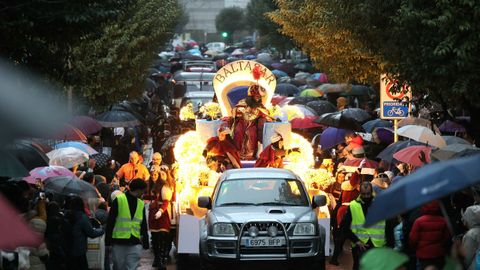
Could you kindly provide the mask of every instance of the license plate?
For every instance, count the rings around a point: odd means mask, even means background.
[[[283,241],[282,240],[281,238],[280,238],[261,237],[257,238],[246,239],[246,246],[249,247],[262,247],[277,246],[281,246]]]

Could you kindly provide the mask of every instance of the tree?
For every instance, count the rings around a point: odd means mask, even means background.
[[[317,68],[329,74],[329,78],[339,82],[348,82],[353,81],[372,84],[379,81],[379,75],[383,70],[384,64],[379,56],[373,53],[367,48],[354,36],[350,30],[341,27],[336,23],[335,18],[329,10],[324,1],[308,0],[277,0],[278,9],[268,14],[273,21],[281,26],[281,33],[291,37],[300,48],[309,55],[314,62]]]
[[[222,9],[215,19],[215,23],[217,32],[227,32],[227,39],[230,44],[233,40],[233,34],[237,31],[245,29],[246,27],[244,23],[244,12],[242,8],[235,7],[226,8]]]
[[[259,47],[261,48],[265,47],[272,46],[279,49],[279,51],[284,52],[294,47],[292,40],[288,37],[284,35],[279,32],[279,26],[270,19],[267,14],[277,9],[277,6],[274,0],[251,0],[246,8],[246,26],[251,30],[258,30],[260,37]]]
[[[90,100],[98,105],[107,105],[119,100],[136,97],[142,94],[147,70],[155,56],[158,46],[163,44],[173,36],[173,30],[179,17],[180,7],[176,0],[138,0],[138,2],[134,5],[114,23],[106,25],[101,34],[89,36],[82,44],[73,50],[77,90]]]

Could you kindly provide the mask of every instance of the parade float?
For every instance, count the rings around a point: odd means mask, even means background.
[[[178,238],[177,250],[179,254],[185,253],[194,254],[199,252],[198,247],[199,221],[205,214],[207,210],[197,207],[197,196],[210,196],[221,173],[213,170],[209,167],[203,153],[209,138],[216,136],[219,128],[226,119],[231,119],[233,110],[237,103],[248,95],[249,86],[256,83],[266,90],[261,101],[274,121],[265,122],[261,140],[262,144],[258,145],[258,153],[268,145],[273,134],[280,134],[284,141],[285,148],[294,148],[299,150],[289,153],[284,159],[284,168],[291,170],[302,178],[309,192],[310,197],[319,194],[334,181],[334,177],[326,169],[313,169],[314,163],[313,149],[309,141],[298,134],[291,131],[289,120],[303,116],[302,112],[291,106],[280,107],[271,105],[271,100],[274,94],[276,83],[275,76],[268,68],[254,61],[241,60],[227,64],[216,73],[213,82],[217,102],[211,102],[203,105],[197,113],[193,113],[193,106],[187,105],[180,110],[180,118],[185,121],[195,121],[196,131],[189,131],[179,137],[175,144],[174,153],[176,161],[174,173],[177,180],[177,204]],[[325,228],[326,234],[325,254],[329,256],[330,223],[328,207],[318,208],[319,224]],[[241,168],[253,167],[255,160],[241,160]],[[260,76],[251,76],[254,70],[259,71]]]

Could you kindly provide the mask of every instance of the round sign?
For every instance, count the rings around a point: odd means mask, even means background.
[[[405,95],[407,91],[406,86],[404,85],[399,93],[393,94],[390,92],[390,88],[392,87],[394,83],[393,82],[389,82],[386,86],[386,93],[389,98],[394,99],[402,99]]]

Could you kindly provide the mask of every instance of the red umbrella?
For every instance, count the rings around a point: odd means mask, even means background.
[[[375,161],[369,159],[363,158],[352,158],[348,159],[342,164],[346,166],[356,167],[360,166],[361,162],[365,159],[365,164],[364,162],[363,168],[373,168],[373,169],[378,167],[378,163]]]
[[[27,224],[16,211],[13,207],[5,198],[0,195],[0,250],[13,250],[20,246],[35,247],[39,246],[43,242],[41,236],[32,231]]]
[[[84,133],[77,128],[67,123],[64,127],[55,133],[55,135],[51,138],[54,139],[68,141],[87,141],[87,138]]]
[[[277,105],[279,104],[287,98],[286,96],[273,96],[271,102],[272,105]]]
[[[75,116],[70,122],[72,126],[76,127],[77,128],[85,134],[88,135],[94,134],[100,131],[102,128],[101,124],[95,119],[87,116]]]
[[[309,115],[311,116],[306,116],[302,118],[295,118],[290,121],[292,122],[290,122],[293,129],[306,129],[318,127],[320,127],[323,125],[314,122],[314,121],[317,117],[318,116]]]
[[[431,162],[430,156],[431,152],[431,147],[427,146],[419,145],[417,146],[411,146],[403,149],[397,152],[393,155],[393,158],[397,159],[399,161],[413,165],[417,167],[422,167],[425,163],[422,159],[426,160],[426,164]]]

